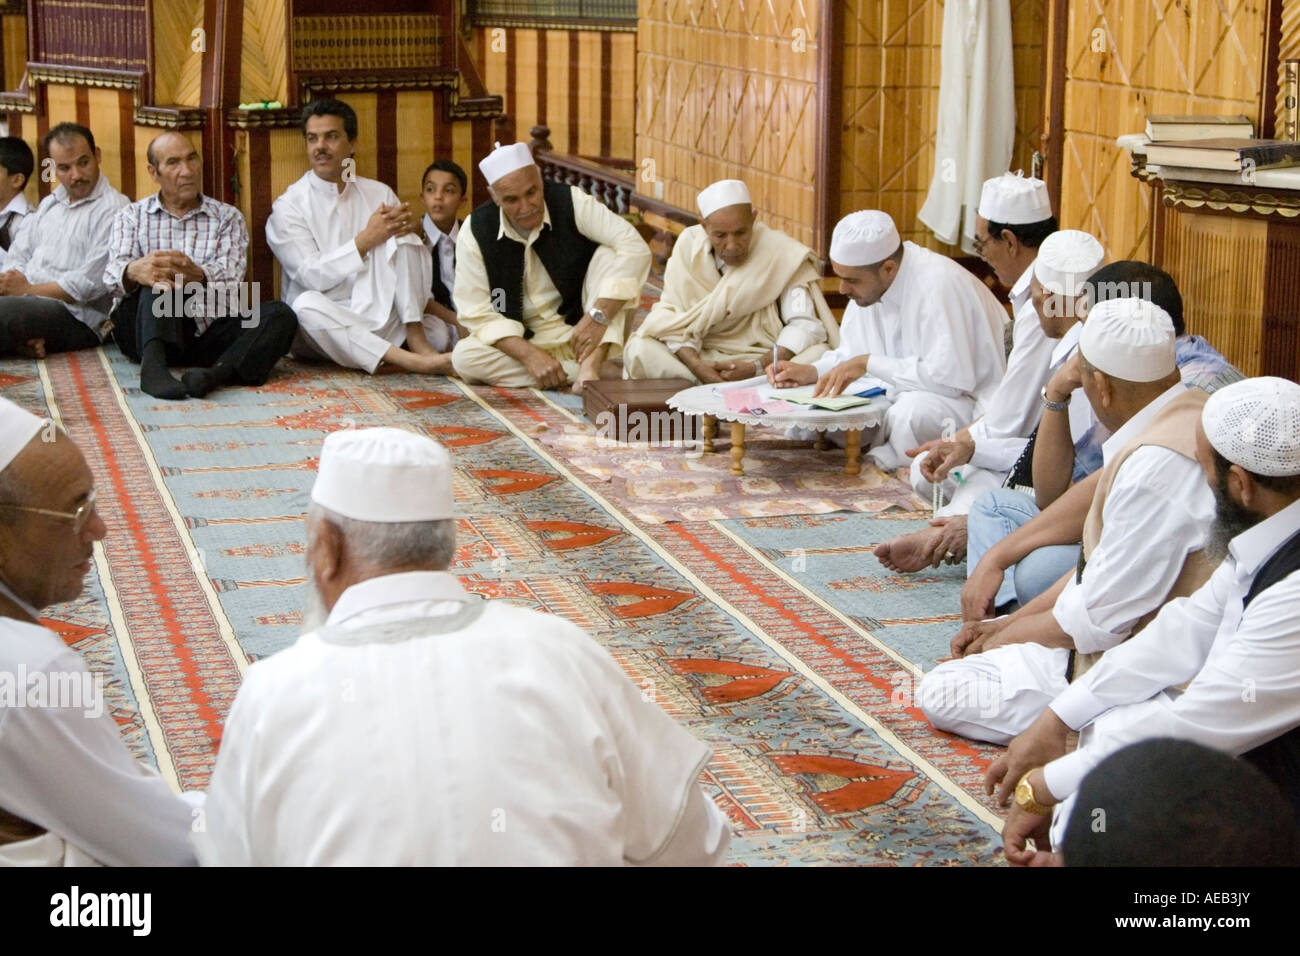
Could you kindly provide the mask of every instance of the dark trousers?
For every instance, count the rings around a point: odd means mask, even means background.
[[[33,339],[43,339],[46,354],[92,348],[100,344],[99,336],[74,316],[62,302],[48,297],[26,295],[0,297],[0,357],[26,353],[27,342]]]
[[[184,315],[172,315],[173,309],[154,306],[159,294],[143,286],[124,298],[113,313],[114,338],[124,355],[138,363],[145,345],[156,338],[164,342],[168,365],[208,368],[217,365],[230,367],[241,384],[257,386],[265,383],[276,362],[288,352],[297,329],[297,318],[287,304],[274,300],[261,303],[254,315],[248,318],[233,316],[218,318],[199,336],[193,319]],[[172,292],[161,293],[165,299],[171,299]]]

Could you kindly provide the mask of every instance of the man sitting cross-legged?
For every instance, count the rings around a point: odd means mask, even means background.
[[[202,159],[188,138],[177,131],[158,135],[147,147],[148,171],[160,191],[117,212],[104,279],[122,297],[114,312],[114,338],[124,354],[141,365],[141,389],[164,400],[201,397],[226,384],[262,385],[292,343],[297,324],[291,310],[279,301],[261,302],[256,286],[245,283],[248,237],[241,211],[202,194]],[[192,366],[179,381],[168,371],[167,365]]]
[[[1023,529],[1032,534],[1042,527],[1040,544],[1082,543],[1083,564],[1012,615],[988,621],[968,621],[951,642],[955,660],[940,665],[926,675],[918,690],[918,705],[938,729],[989,742],[1004,743],[1028,726],[1074,675],[1082,673],[1100,653],[1123,642],[1171,598],[1188,594],[1208,578],[1209,568],[1200,553],[1213,512],[1213,501],[1195,458],[1195,424],[1206,397],[1203,391],[1183,387],[1175,361],[1173,324],[1166,313],[1142,299],[1119,299],[1102,303],[1091,310],[1080,337],[1078,354],[1084,391],[1099,419],[1113,432],[1104,446],[1105,466],[1095,477],[1078,485]],[[1053,522],[1053,511],[1081,494],[1092,498],[1084,520],[1073,524]]]
[[[99,167],[100,152],[89,129],[74,123],[59,123],[46,134],[43,144],[59,184],[28,218],[10,246],[4,272],[0,274],[0,357],[15,355],[38,359],[54,353],[98,347],[105,336],[113,295],[103,276],[109,252],[109,238],[116,211],[129,200],[111,186]]]
[[[519,143],[497,148],[480,163],[492,199],[475,209],[457,239],[455,298],[460,323],[470,331],[451,353],[456,371],[464,380],[500,386],[555,388],[570,382],[580,392],[588,381],[622,377],[622,371],[612,360],[622,349],[625,323],[637,304],[651,265],[651,251],[632,225],[576,186],[544,183],[527,144]]]
[[[663,294],[624,348],[626,379],[679,377],[704,383],[743,379],[763,374],[774,359],[810,363],[839,343],[839,330],[819,288],[820,269],[814,253],[800,242],[757,221],[747,186],[739,180],[722,180],[702,191],[697,199],[703,222],[684,230],[674,246],[666,268]]]
[[[901,239],[893,220],[881,210],[853,212],[835,225],[830,252],[831,264],[851,302],[844,313],[840,345],[810,365],[779,360],[768,368],[769,381],[779,388],[816,384],[815,394],[833,396],[866,388],[865,376],[885,383],[892,401],[881,427],[863,434],[862,445],[879,468],[890,472],[907,462],[905,451],[940,436],[946,428],[975,418],[994,393],[1005,369],[1005,311],[983,283],[951,259]]]
[[[1129,641],[1106,652],[1094,668],[1059,693],[988,771],[985,784],[1004,806],[1014,789],[1017,800],[1003,830],[1005,851],[1012,862],[1029,862],[1035,854],[1024,842],[1047,836],[1049,813],[1055,810],[1051,844],[1059,847],[1072,800],[1086,774],[1106,756],[1135,741],[1169,736],[1245,757],[1278,785],[1300,820],[1300,386],[1279,378],[1256,378],[1232,384],[1210,396],[1196,424],[1196,452],[1204,482],[1213,489],[1216,509],[1208,550],[1219,563],[1211,578],[1189,598],[1170,602],[1149,625]],[[1080,731],[1078,749],[1067,753],[1070,732]],[[1074,813],[1089,813],[1091,806],[1080,806]]]
[[[1021,425],[1003,425],[995,435],[988,415],[949,439],[940,439],[914,450],[911,481],[918,492],[928,497],[936,480],[954,493],[950,502],[938,511],[929,528],[883,542],[873,551],[883,565],[893,571],[909,572],[963,560],[967,550],[967,513],[982,493],[1006,485],[1016,465],[1033,450],[1030,438],[1014,435]],[[1036,346],[1020,357],[1014,347],[1006,375],[990,406],[1002,410],[1004,419],[1012,406],[1019,406],[1024,384],[1034,382],[1029,436],[1037,435],[1043,381],[1067,362],[1077,343],[1083,311],[1083,283],[1101,263],[1105,254],[1095,238],[1078,230],[1057,231],[1043,241],[1032,264],[1026,299],[1040,338],[1054,346],[1049,354],[1039,357]],[[1068,420],[1080,439],[1096,420],[1087,401],[1078,401],[1071,406]],[[1019,327],[1029,317],[1017,315],[1017,336],[1034,343]],[[1010,366],[1018,366],[1019,377],[1013,379]],[[1033,370],[1040,360],[1043,368]]]
[[[208,794],[206,832],[198,835],[202,862],[229,865],[701,865],[723,862],[731,833],[725,817],[697,782],[711,751],[644,696],[606,651],[579,628],[558,617],[471,594],[448,569],[456,549],[452,463],[445,449],[427,437],[389,427],[336,432],[325,439],[308,515],[306,557],[313,600],[305,634],[292,646],[252,665],[231,709]]]

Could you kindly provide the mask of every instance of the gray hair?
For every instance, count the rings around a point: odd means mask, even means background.
[[[392,523],[360,521],[342,516],[312,501],[308,512],[337,526],[345,541],[349,552],[358,562],[374,568],[425,567],[441,570],[449,567],[455,553],[456,523],[454,519]]]

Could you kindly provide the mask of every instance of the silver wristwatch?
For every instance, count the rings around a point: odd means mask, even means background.
[[[609,322],[608,318],[600,308],[593,307],[587,311],[593,321],[600,326],[607,326]]]
[[[1047,397],[1046,384],[1041,389],[1040,393],[1041,403],[1045,409],[1057,412],[1061,412],[1067,410],[1070,403],[1070,399],[1068,395],[1064,402],[1059,402],[1051,400]]]

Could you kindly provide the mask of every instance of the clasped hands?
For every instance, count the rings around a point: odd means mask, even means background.
[[[406,202],[392,205],[381,204],[372,214],[365,227],[356,237],[357,248],[363,256],[372,249],[382,244],[391,238],[418,233],[421,225]]]
[[[129,263],[125,271],[125,277],[140,286],[156,289],[168,289],[190,282],[206,282],[207,277],[203,270],[184,253],[176,250],[159,250],[145,255]]]

